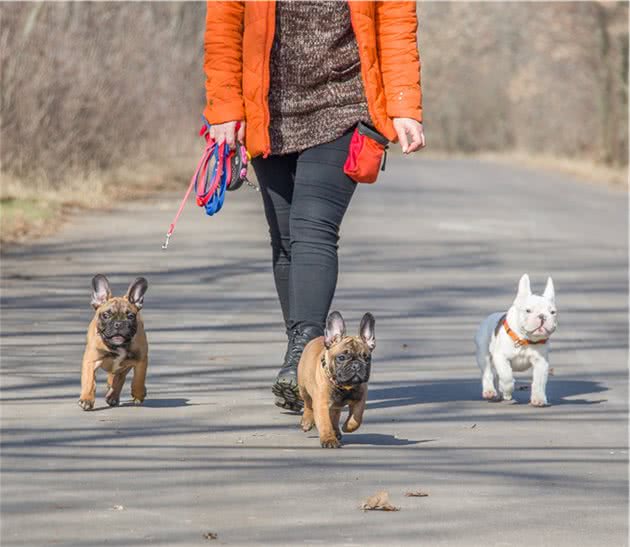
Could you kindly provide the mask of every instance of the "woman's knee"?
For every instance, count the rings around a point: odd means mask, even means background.
[[[339,224],[323,218],[319,218],[302,216],[294,216],[291,220],[291,228],[290,247],[293,255],[307,253],[314,257],[317,256],[335,259],[337,254],[339,235]]]

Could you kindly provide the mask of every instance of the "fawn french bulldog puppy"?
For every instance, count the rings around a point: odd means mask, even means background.
[[[371,364],[371,356],[375,346],[375,319],[370,313],[366,313],[361,321],[358,336],[346,336],[345,323],[340,313],[335,311],[328,316],[324,336],[316,338],[306,346],[298,366],[298,383],[300,394],[304,402],[304,412],[301,421],[302,430],[307,432],[315,425],[319,433],[321,446],[325,448],[337,448],[341,446],[341,433],[339,426],[341,411],[345,406],[349,406],[349,414],[343,426],[343,431],[349,433],[358,429],[361,424],[366,403]]]
[[[538,407],[547,406],[546,387],[549,368],[548,356],[549,350],[549,339],[557,327],[557,310],[555,302],[555,292],[552,278],[548,278],[545,290],[542,296],[532,294],[528,275],[524,274],[520,280],[517,296],[507,313],[499,312],[490,315],[481,324],[475,337],[477,362],[482,372],[482,397],[487,400],[511,400],[514,387],[513,373],[533,369],[530,404]]]
[[[93,292],[91,301],[95,314],[88,328],[86,346],[83,359],[81,377],[81,394],[78,403],[83,410],[90,410],[94,407],[96,386],[96,370],[102,368],[108,372],[108,391],[105,398],[108,405],[115,406],[119,404],[120,394],[128,372],[133,368],[134,374],[131,389],[134,404],[142,404],[146,395],[145,380],[148,361],[148,344],[140,314],[143,304],[144,295],[148,287],[147,280],[140,276],[130,285],[126,294],[121,297],[113,297],[106,277],[99,274],[92,279]]]

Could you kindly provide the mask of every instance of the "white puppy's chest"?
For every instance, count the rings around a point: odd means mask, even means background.
[[[515,355],[511,358],[509,360],[511,368],[515,371],[524,371],[528,369],[532,366],[534,358],[539,354],[533,355],[533,350],[526,348],[522,348],[517,350]]]
[[[490,346],[490,353],[500,352],[508,361],[513,371],[518,372],[526,371],[534,365],[534,363],[542,358],[546,358],[547,347],[536,345],[517,346],[505,333],[500,333],[499,336],[493,336]]]

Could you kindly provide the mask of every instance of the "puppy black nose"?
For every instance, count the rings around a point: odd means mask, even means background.
[[[114,322],[114,327],[118,329],[119,327],[120,329],[121,324],[120,322]]]
[[[541,314],[538,315],[538,318],[542,321],[546,320],[545,319],[545,315],[541,313]]]

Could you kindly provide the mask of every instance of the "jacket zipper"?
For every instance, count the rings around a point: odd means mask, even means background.
[[[355,16],[353,13],[353,1],[347,0],[347,3],[350,16],[350,20],[352,29],[355,39],[359,56],[360,64],[360,70],[361,82],[363,87],[364,93],[368,107],[368,111],[373,124],[375,119],[371,111],[372,107],[368,98],[368,88],[366,79],[364,77],[364,64],[362,56],[362,50],[356,30],[355,23]]]
[[[271,32],[269,32],[269,27],[267,27],[265,39],[266,56],[264,70],[266,66],[266,71],[263,72],[264,76],[263,81],[263,96],[265,131],[265,150],[263,154],[263,158],[267,158],[271,154],[270,139],[270,133],[269,129],[270,123],[270,115],[268,99],[270,83],[270,59],[274,36],[275,34],[275,1],[269,1],[270,21]]]

